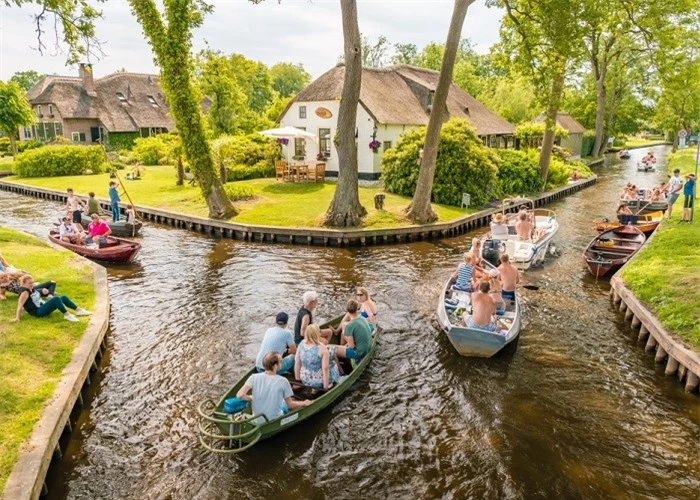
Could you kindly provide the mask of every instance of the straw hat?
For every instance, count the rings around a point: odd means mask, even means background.
[[[498,224],[500,224],[504,222],[504,215],[501,213],[496,213],[493,217],[493,221]]]

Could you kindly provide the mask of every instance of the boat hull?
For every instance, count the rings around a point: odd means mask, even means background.
[[[54,243],[70,250],[82,256],[95,261],[109,263],[128,263],[133,261],[141,248],[140,244],[119,238],[109,238],[118,242],[116,246],[110,246],[96,249],[61,241],[57,232],[51,231],[48,238]]]
[[[609,276],[613,274],[632,258],[641,247],[647,239],[644,233],[634,226],[627,225],[614,228],[606,231],[595,237],[589,244],[583,254],[583,258],[589,270],[596,278]]]
[[[668,201],[656,201],[634,200],[620,200],[627,204],[628,208],[634,213],[641,215],[648,214],[652,212],[658,212],[656,211],[665,212],[668,208]]]
[[[111,235],[119,237],[133,237],[138,235],[143,225],[141,221],[138,221],[134,224],[128,224],[124,221],[115,222],[111,221],[111,216],[101,215],[101,217],[109,226],[111,230]],[[83,227],[87,228],[87,226],[91,221],[90,217],[84,214],[83,213],[81,220]]]

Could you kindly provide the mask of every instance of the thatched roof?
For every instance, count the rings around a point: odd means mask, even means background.
[[[360,102],[374,119],[380,124],[419,125],[427,125],[429,118],[428,104],[431,92],[435,90],[439,76],[439,72],[405,65],[399,65],[386,68],[363,68]],[[448,95],[447,106],[450,116],[467,119],[476,129],[478,135],[513,134],[515,126],[493,112],[454,84],[452,84]],[[307,102],[339,100],[342,90],[345,66],[339,65],[322,75],[299,93],[292,102]]]
[[[557,112],[556,124],[565,129],[570,133],[576,134],[585,132],[585,127],[581,124],[568,113],[564,112]],[[537,118],[535,118],[534,122],[545,122],[545,114],[541,113]]]
[[[111,74],[99,79],[94,80],[94,92],[88,93],[80,77],[71,77],[46,75],[28,92],[27,97],[32,105],[53,104],[64,119],[78,118],[99,119],[107,130],[111,132],[137,131],[141,128],[164,127],[171,131],[175,128],[162,92],[158,86],[158,76],[146,74],[128,73],[124,72]],[[120,100],[118,93],[124,96],[125,101]]]

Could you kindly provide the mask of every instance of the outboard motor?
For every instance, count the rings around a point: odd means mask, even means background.
[[[482,251],[482,256],[484,260],[488,262],[495,267],[498,267],[500,264],[500,255],[501,241],[496,239],[488,239],[483,242]]]

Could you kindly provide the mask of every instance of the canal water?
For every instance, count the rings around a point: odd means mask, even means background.
[[[665,173],[637,173],[635,166],[645,151],[637,149],[630,160],[608,159],[595,186],[554,204],[561,227],[555,240],[560,256],[550,257],[542,268],[526,274],[524,282],[539,286],[539,291],[522,290],[525,324],[518,341],[490,360],[460,358],[436,324],[435,309],[441,286],[455,267],[472,236],[395,246],[343,249],[261,244],[214,239],[185,231],[148,224],[143,231],[143,249],[135,265],[109,268],[112,311],[109,345],[94,392],[65,453],[66,460],[49,478],[50,498],[426,498],[696,498],[700,487],[698,396],[686,394],[678,381],[666,378],[608,302],[609,282],[594,280],[585,269],[580,254],[594,234],[591,219],[614,214],[617,196],[627,181],[649,186],[665,179]],[[314,418],[234,458],[209,455],[198,444],[196,406],[203,398],[218,398],[252,363],[263,333],[279,310],[294,314],[305,291],[315,289],[321,296],[319,319],[336,316],[358,285],[366,286],[378,301],[383,332],[376,356],[351,393]],[[0,192],[0,224],[43,235],[58,213],[59,204]],[[666,164],[666,148],[657,148],[661,166]]]

